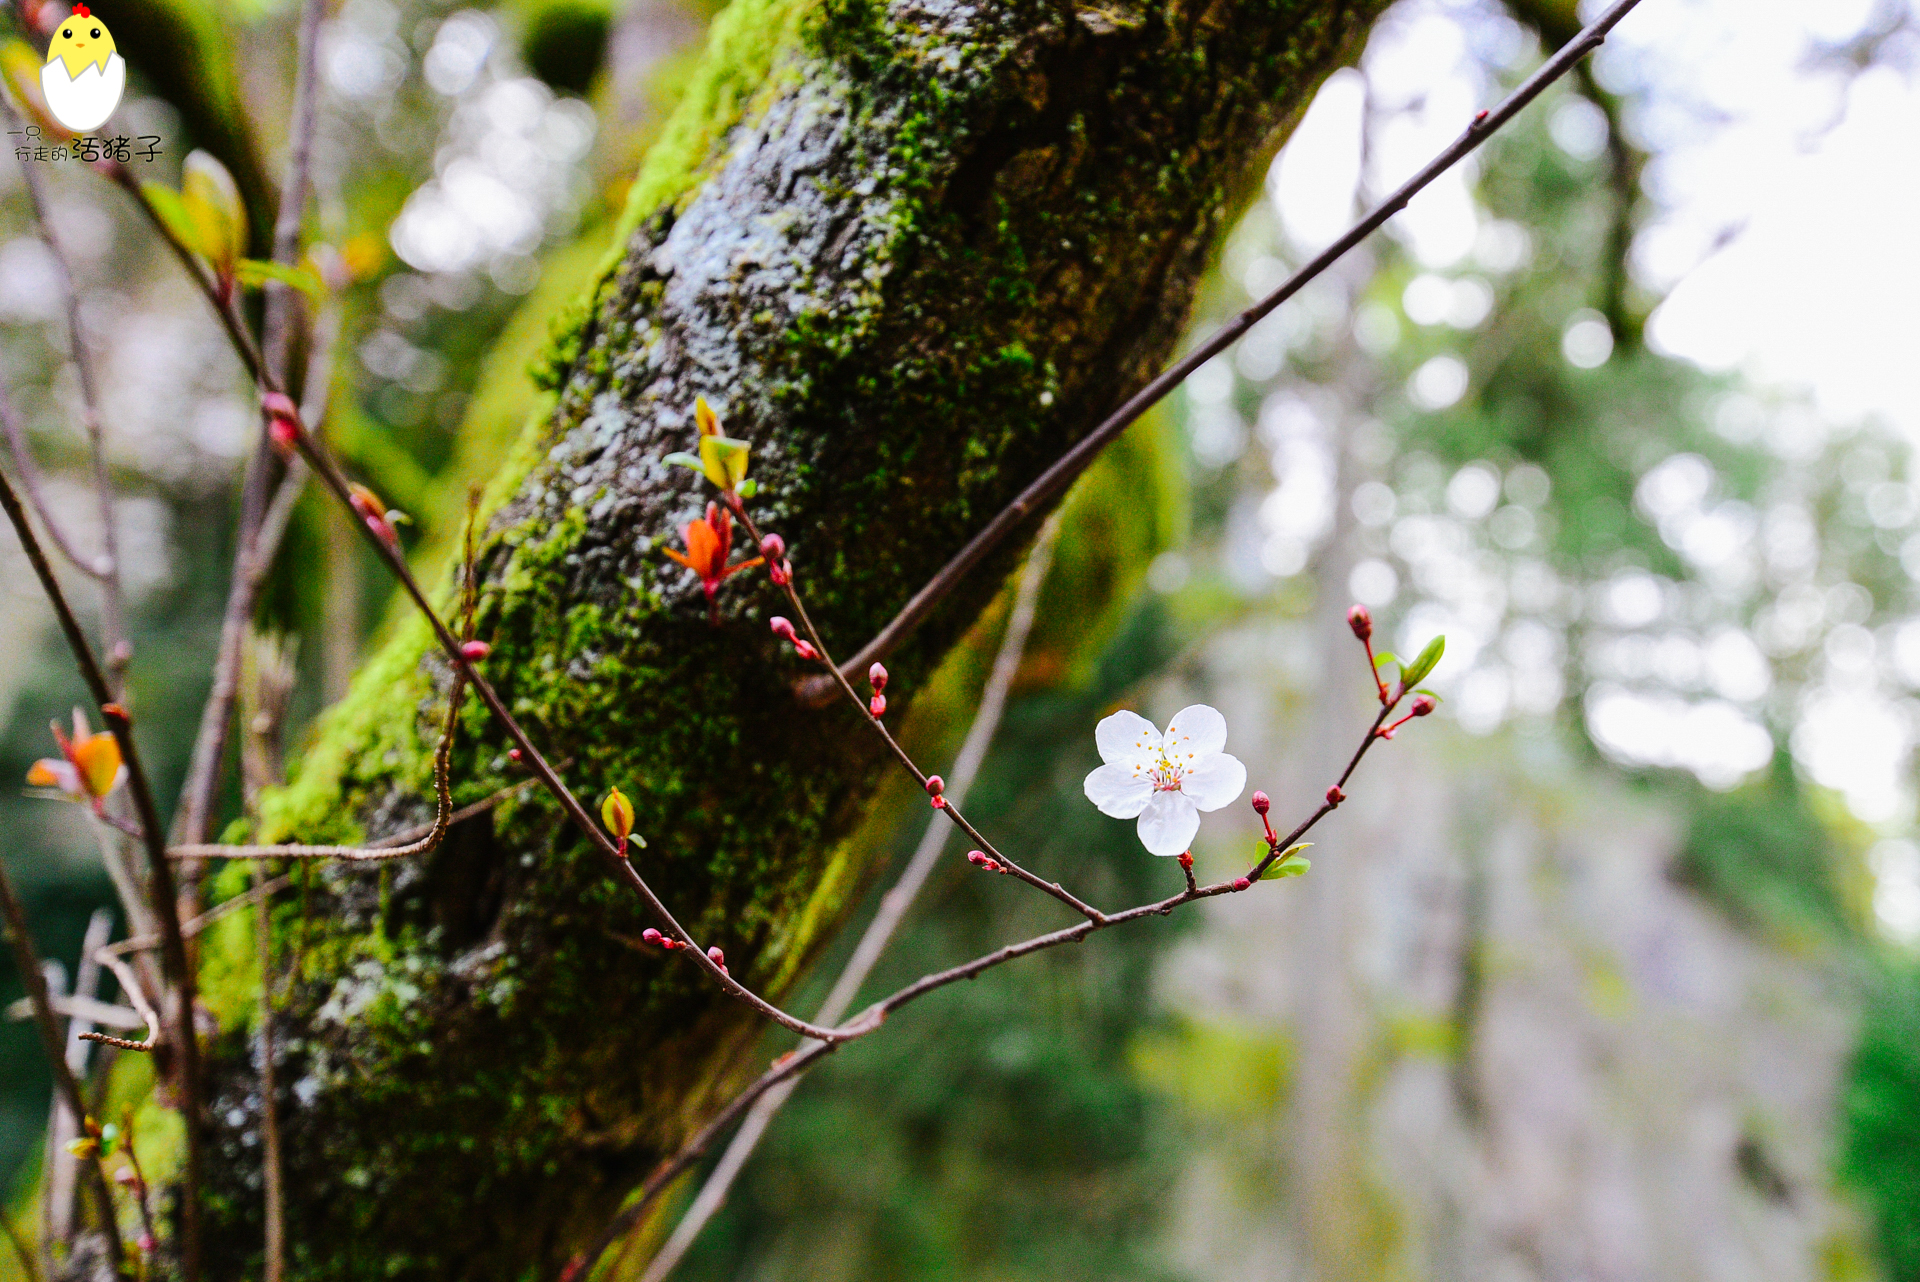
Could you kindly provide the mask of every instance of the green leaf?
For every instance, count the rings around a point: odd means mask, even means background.
[[[1440,695],[1428,689],[1422,688],[1413,692],[1418,695],[1424,695],[1434,700],[1436,704],[1444,701]]]
[[[690,453],[682,452],[674,452],[665,456],[663,460],[666,464],[684,467],[697,472],[704,472],[704,467],[699,457]]]
[[[1262,873],[1260,880],[1270,880],[1303,875],[1310,867],[1310,861],[1300,857],[1300,853],[1314,844],[1310,842],[1300,842],[1290,847],[1285,851]]]
[[[757,482],[751,479],[741,481],[736,493],[743,499],[749,499],[755,496],[758,490]]]
[[[198,228],[179,193],[159,183],[148,182],[141,184],[141,193],[150,208],[172,237],[196,253],[201,253]]]
[[[247,234],[245,209],[236,183],[229,171],[209,153],[197,149],[187,156],[182,177],[181,200],[197,231],[194,246],[222,276],[232,276]]]
[[[1390,662],[1397,664],[1400,662],[1397,656],[1391,652],[1382,651],[1375,656],[1374,663],[1376,669]]]
[[[318,300],[323,291],[323,285],[318,276],[308,268],[290,266],[270,261],[239,259],[235,266],[235,277],[243,287],[259,288],[271,279],[300,290],[311,298]]]
[[[733,491],[746,476],[750,448],[748,443],[719,435],[704,435],[700,438],[699,449],[705,475],[717,487],[725,491]]]
[[[1429,675],[1442,657],[1445,647],[1445,637],[1441,635],[1434,638],[1420,653],[1412,663],[1404,667],[1401,678],[1402,687],[1412,687]]]

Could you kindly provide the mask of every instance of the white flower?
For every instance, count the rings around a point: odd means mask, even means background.
[[[1107,815],[1119,818],[1139,817],[1138,836],[1151,854],[1171,857],[1187,851],[1199,827],[1199,812],[1216,810],[1236,800],[1246,785],[1246,769],[1238,759],[1221,751],[1228,735],[1223,715],[1208,705],[1192,705],[1175,714],[1163,737],[1148,720],[1130,711],[1120,711],[1099,722],[1095,739],[1105,764],[1088,775],[1083,786],[1088,799]]]

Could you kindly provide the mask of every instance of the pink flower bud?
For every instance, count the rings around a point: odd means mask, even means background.
[[[152,1253],[157,1249],[158,1243],[156,1238],[150,1233],[142,1233],[137,1240],[137,1248],[144,1253]]]
[[[934,795],[930,802],[931,806],[937,810],[942,810],[946,809],[948,804],[943,795]]]
[[[478,662],[485,659],[490,654],[491,648],[489,643],[478,640],[470,640],[463,643],[460,649],[462,656],[470,662]]]
[[[1413,701],[1410,708],[1411,715],[1421,717],[1431,714],[1437,706],[1436,701],[1429,695],[1419,695]]]
[[[806,640],[796,640],[794,646],[796,654],[803,660],[816,660],[819,656],[814,647]]]
[[[927,778],[924,786],[927,793],[933,796],[939,796],[943,792],[944,784],[943,778],[935,774]]]
[[[1183,851],[1178,857],[1178,862],[1183,869],[1191,870],[1194,862],[1190,851]]]
[[[302,428],[297,407],[290,397],[277,391],[262,394],[261,401],[262,409],[268,419],[268,432],[270,441],[283,455],[291,456],[296,447]]]
[[[786,548],[783,537],[776,533],[769,533],[762,538],[760,545],[760,551],[770,564],[776,564],[784,559]]]
[[[966,857],[970,863],[978,865],[983,865],[987,862],[987,858],[983,852],[978,850],[970,850]]]
[[[870,714],[877,720],[884,715],[887,706],[887,702],[884,695],[875,693],[870,700],[869,705]]]
[[[778,563],[768,562],[769,577],[776,586],[787,586],[791,581],[791,564],[783,561]]]
[[[1328,789],[1326,796],[1326,803],[1331,806],[1337,806],[1346,799],[1345,795],[1337,785]]]
[[[1242,891],[1247,889],[1251,883],[1246,877],[1238,877],[1233,883],[1233,887],[1235,891]]]
[[[870,666],[868,676],[871,687],[877,694],[885,689],[889,674],[883,664],[876,662]]]
[[[790,642],[795,641],[796,636],[793,624],[787,618],[780,616],[774,616],[770,621],[770,628],[775,635]]]
[[[984,867],[987,871],[997,873],[1002,871],[1002,866],[995,860],[990,858],[985,861]]]
[[[641,937],[644,942],[651,945],[660,945],[664,937],[658,929],[649,927],[643,931]]]
[[[1257,814],[1264,815],[1268,813],[1270,808],[1270,799],[1264,791],[1255,791],[1251,798],[1251,805]]]
[[[707,954],[708,958],[716,965],[725,969],[725,959],[723,951],[718,945],[708,947]]]
[[[1370,639],[1373,629],[1373,623],[1369,612],[1363,605],[1355,604],[1350,610],[1347,617],[1350,628],[1358,639],[1365,641]]]
[[[510,749],[507,755],[511,761],[518,763],[523,760],[523,752],[518,746]]]

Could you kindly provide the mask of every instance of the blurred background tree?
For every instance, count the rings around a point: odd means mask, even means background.
[[[1714,358],[1680,286],[1740,252],[1756,193],[1703,197],[1715,141],[1769,129],[1795,147],[1840,149],[1881,94],[1913,143],[1913,7],[1870,3],[1812,19],[1691,2],[1646,6],[1589,78],[1558,92],[1368,247],[1190,381],[1177,408],[1188,508],[1142,547],[1138,593],[1081,653],[1042,626],[974,808],[997,831],[1044,833],[1034,863],[1117,903],[1163,871],[1078,795],[1096,717],[1122,703],[1161,715],[1196,696],[1229,710],[1233,745],[1284,808],[1316,793],[1365,691],[1338,616],[1363,599],[1402,652],[1445,630],[1445,731],[1371,765],[1301,881],[1207,915],[997,972],[832,1060],[799,1093],[679,1277],[1920,1277],[1919,1042],[1920,849],[1911,842],[1910,693],[1920,682],[1912,419]],[[338,443],[439,534],[456,515],[438,500],[497,454],[535,403],[522,371],[599,259],[612,210],[710,12],[657,0],[611,12],[576,3],[484,10],[349,0],[330,24],[323,224],[356,261]],[[212,330],[119,216],[65,183],[59,217],[93,265],[87,312],[112,363],[110,408],[147,713],[168,790],[183,768],[233,535],[225,494],[250,419]],[[1560,7],[1400,0],[1356,67],[1333,78],[1224,247],[1198,329],[1267,289],[1565,34]],[[320,503],[304,508],[269,605],[274,623],[301,637],[301,718],[336,693],[384,612],[384,583]],[[62,509],[85,522],[47,294],[46,266],[10,185],[0,271],[8,375],[64,473]],[[48,955],[72,960],[88,913],[111,898],[77,823],[20,799],[0,799]],[[884,970],[896,979],[1011,937],[1036,913],[953,862]],[[44,753],[44,718],[78,694],[14,552],[5,771]],[[33,1189],[48,1089],[25,1027],[6,1025],[1,1145],[23,1199]],[[258,119],[281,120],[288,12],[263,5],[234,27]],[[1221,872],[1252,848],[1244,817],[1210,822],[1196,856]],[[1731,68],[1798,100],[1784,122],[1724,88]],[[171,137],[190,133],[190,106],[133,103]],[[1045,617],[1068,620],[1084,583],[1061,571]],[[931,710],[923,734],[958,738]]]

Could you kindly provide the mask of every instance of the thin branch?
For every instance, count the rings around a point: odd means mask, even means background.
[[[165,852],[168,859],[179,860],[216,858],[247,859],[318,859],[345,862],[369,862],[390,860],[426,853],[437,847],[453,822],[450,782],[450,754],[466,687],[466,675],[456,670],[450,690],[445,725],[434,757],[433,774],[438,807],[435,820],[423,837],[407,844],[380,846],[285,844],[241,845],[200,844],[171,847]]]
[[[985,526],[920,590],[883,629],[839,670],[843,681],[888,655],[993,550],[1030,516],[1059,497],[1111,441],[1200,367],[1233,344],[1252,327],[1378,229],[1429,184],[1478,147],[1595,48],[1640,0],[1617,0],[1497,106],[1477,114],[1464,133],[1349,230],[1267,296],[1251,305],[1137,392],[1039,476]],[[831,698],[831,682],[818,675],[800,684],[798,692],[803,701],[818,705]]]
[[[1022,660],[1058,532],[1058,515],[1044,526],[1022,573],[1004,634],[974,717],[957,755],[943,795],[956,808],[968,794],[1001,719],[1009,691]],[[919,844],[899,879],[882,897],[877,910],[814,1019],[827,1025],[842,1019],[908,913],[948,843],[949,828],[937,814],[929,820]],[[799,1083],[791,1078],[761,1095],[665,1244],[650,1262],[640,1282],[665,1282],[726,1196],[774,1118]]]
[[[0,471],[0,500],[54,610],[78,667],[121,751],[127,782],[149,854],[149,899],[163,938],[162,958],[174,988],[174,1037],[179,1066],[179,1093],[187,1140],[185,1192],[181,1200],[182,1270],[189,1282],[200,1277],[200,1235],[199,1192],[203,1185],[204,1141],[200,1118],[199,1050],[193,1028],[194,980],[181,931],[175,889],[151,788],[126,709],[115,703],[106,677],[59,584],[10,481]]]
[[[1401,696],[1396,695],[1381,710],[1326,801],[1283,840],[1268,831],[1266,855],[1243,877],[1199,887],[1192,885],[1175,895],[1011,944],[954,967],[924,976],[868,1007],[848,1028],[859,1028],[858,1037],[876,1030],[895,1011],[940,988],[971,979],[1008,962],[1070,943],[1079,943],[1097,931],[1155,916],[1165,916],[1194,901],[1250,890],[1270,864],[1336,806],[1333,796],[1349,779],[1374,742],[1381,741],[1380,726]],[[565,1273],[567,1280],[583,1279],[608,1248],[636,1226],[655,1198],[703,1155],[714,1139],[768,1091],[804,1071],[838,1046],[815,1043],[784,1055],[646,1179],[637,1195]]]
[[[130,655],[125,627],[112,485],[105,454],[104,432],[99,409],[98,382],[83,330],[77,281],[55,229],[39,174],[32,162],[21,163],[30,208],[64,286],[70,352],[79,387],[83,420],[94,483],[103,550],[96,578],[102,589],[102,618],[108,653],[108,664],[117,681]],[[9,128],[23,127],[23,121],[5,94],[0,94]]]
[[[854,689],[842,669],[835,664],[796,587],[790,570],[780,581],[823,667],[858,712],[884,740],[892,754],[925,790],[929,787],[929,776],[911,758],[884,723]],[[1103,914],[1056,883],[1047,882],[1004,855],[941,793],[932,797],[935,808],[942,811],[1005,872],[1055,898],[1094,923],[1103,920]],[[756,545],[762,541],[762,535],[739,500],[730,498],[735,515],[741,520]]]
[[[286,1254],[284,1169],[274,1056],[272,983],[273,961],[270,912],[264,861],[256,863],[252,871],[253,891],[256,901],[255,936],[261,976],[257,1002],[257,1017],[259,1021],[260,1088],[262,1104],[264,1195],[265,1282],[283,1282],[286,1275]]]
[[[318,116],[319,82],[317,72],[319,30],[325,11],[325,0],[306,0],[302,6],[297,37],[297,62],[289,140],[287,175],[276,216],[272,254],[273,261],[290,267],[299,255],[304,212],[310,189],[311,157]],[[264,332],[267,363],[281,383],[287,382],[298,310],[295,290],[281,282],[269,281],[265,288]]]
[[[150,1052],[159,1041],[161,1020],[144,995],[137,977],[116,949],[123,946],[109,946],[96,950],[95,956],[116,978],[128,999],[147,1026],[149,1036],[143,1041],[135,1042],[89,1031],[79,1034],[83,1040],[98,1042],[127,1050]]]
[[[5,389],[0,387],[0,427],[4,428],[10,450],[21,477],[21,487],[52,542],[62,555],[76,570],[97,582],[105,582],[107,569],[102,559],[89,556],[81,552],[54,516],[44,496],[44,479],[33,457],[23,422]]]
[[[4,863],[0,861],[0,914],[4,915],[6,931],[18,974],[33,1008],[34,1021],[54,1082],[55,1090],[76,1119],[86,1119],[87,1113],[77,1080],[68,1065],[44,975],[30,935],[24,909],[15,892]],[[86,1159],[89,1189],[96,1202],[100,1220],[116,1270],[123,1258],[109,1189],[96,1152]]]
[[[100,161],[93,167],[128,193],[173,253],[214,311],[250,378],[257,384],[262,383],[262,359],[258,347],[228,300],[223,297],[217,283],[191,249],[177,239],[142,189],[142,185],[127,166],[117,161]],[[273,390],[279,390],[276,379]]]

